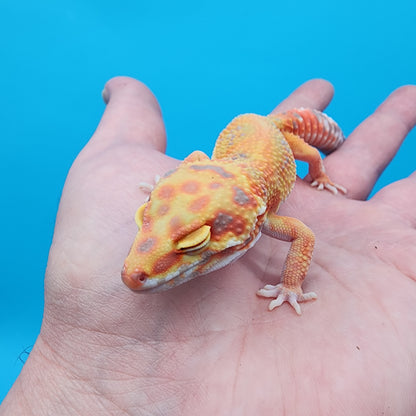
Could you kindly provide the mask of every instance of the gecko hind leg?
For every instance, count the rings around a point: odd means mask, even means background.
[[[335,195],[339,192],[343,194],[347,194],[347,188],[333,182],[326,173],[323,161],[317,148],[314,147],[305,142],[302,138],[290,132],[282,131],[282,132],[293,152],[295,159],[303,161],[309,164],[309,174],[312,179],[310,185],[317,188],[319,190],[327,190]]]

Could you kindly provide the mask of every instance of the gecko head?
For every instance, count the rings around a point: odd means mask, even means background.
[[[235,173],[216,166],[209,160],[205,165],[196,163],[184,168],[179,168],[170,175],[159,182],[151,193],[149,200],[138,209],[135,218],[139,230],[124,264],[121,275],[124,283],[132,290],[147,291],[155,291],[164,290],[185,282],[199,275],[205,274],[226,265],[243,253],[252,245],[259,235],[265,209],[261,199],[250,193],[243,177],[236,186],[236,180],[230,180]]]
[[[211,236],[211,227],[207,225],[202,225],[191,231],[187,230],[183,230],[183,237],[173,240],[169,239],[162,235],[148,234],[139,232],[122,269],[122,280],[131,290],[161,290],[169,288],[190,279],[185,279],[185,277],[193,278],[192,273],[197,267],[202,265],[211,254],[211,252],[208,248]],[[179,275],[182,279],[176,279]]]

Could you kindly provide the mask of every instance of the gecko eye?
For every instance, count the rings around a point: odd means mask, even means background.
[[[211,234],[210,230],[211,226],[205,225],[192,232],[178,241],[176,245],[177,250],[181,252],[195,251],[201,249],[209,243]]]
[[[147,204],[148,203],[145,203],[139,207],[136,212],[135,217],[135,221],[140,230],[141,227],[142,229],[143,222],[143,218],[144,210]]]

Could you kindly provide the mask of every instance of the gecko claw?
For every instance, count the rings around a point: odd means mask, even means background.
[[[269,304],[268,308],[270,311],[280,306],[285,302],[288,302],[294,309],[297,314],[301,316],[301,310],[300,306],[298,302],[302,302],[318,298],[315,292],[302,293],[300,288],[297,292],[286,287],[281,283],[276,285],[272,285],[268,284],[264,288],[257,291],[258,296],[270,298],[271,297],[275,298]]]
[[[340,185],[328,182],[324,182],[316,180],[310,184],[310,185],[320,191],[325,189],[335,195],[338,194],[338,191],[345,195],[347,193],[347,189],[344,187]]]
[[[160,175],[155,175],[155,179],[154,180],[155,184],[150,184],[146,182],[140,182],[139,184],[139,188],[144,191],[148,193],[151,193],[153,190],[155,186],[159,181],[161,179]]]

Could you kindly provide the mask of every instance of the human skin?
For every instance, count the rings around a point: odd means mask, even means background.
[[[299,318],[287,303],[271,312],[267,310],[268,301],[254,295],[258,288],[277,281],[289,245],[265,236],[243,257],[234,264],[169,291],[153,294],[135,294],[120,282],[120,269],[136,232],[133,214],[147,196],[139,187],[140,182],[152,183],[154,176],[175,167],[178,161],[164,155],[165,131],[159,107],[153,95],[143,84],[130,78],[118,77],[107,82],[104,95],[108,104],[97,130],[75,161],[67,177],[60,204],[45,280],[45,309],[41,332],[21,373],[0,408],[0,415],[295,415],[408,415],[416,413],[416,313],[416,174],[388,186],[366,201],[375,182],[416,122],[416,86],[406,86],[394,91],[373,114],[355,129],[342,147],[324,160],[330,178],[348,188],[348,196],[319,192],[298,178],[294,191],[280,210],[281,214],[299,218],[316,233],[316,248],[304,288],[318,293],[318,300],[301,304],[303,314]],[[275,111],[301,106],[323,110],[332,98],[333,88],[324,80],[311,80],[294,91]]]

